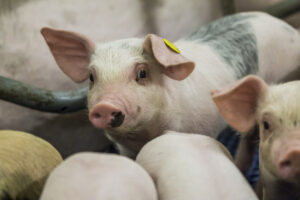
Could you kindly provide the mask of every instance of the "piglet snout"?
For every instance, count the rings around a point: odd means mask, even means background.
[[[294,179],[298,177],[300,177],[300,148],[298,149],[290,150],[279,160],[278,165],[279,174],[284,178],[287,179]]]
[[[120,109],[119,109],[113,105],[106,103],[98,103],[100,104],[96,104],[92,109],[89,114],[89,118],[92,123],[95,127],[104,129],[107,128],[113,128],[121,126],[122,122],[123,123],[125,116]]]

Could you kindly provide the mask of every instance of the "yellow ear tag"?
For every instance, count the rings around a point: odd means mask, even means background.
[[[177,53],[180,54],[180,50],[168,40],[164,38],[163,40],[166,45],[172,50]]]

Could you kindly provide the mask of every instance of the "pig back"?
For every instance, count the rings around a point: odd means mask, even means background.
[[[41,200],[51,200],[55,199],[59,200],[70,199],[74,200],[93,199],[127,200],[138,200],[142,199],[147,200],[157,200],[156,190],[153,182],[144,169],[134,162],[125,157],[109,154],[85,152],[72,155],[62,163],[52,172],[47,181],[45,187],[41,196]]]
[[[278,82],[292,72],[297,70],[300,62],[300,37],[297,31],[281,20],[261,12],[250,12],[246,13],[241,13],[225,17],[201,28],[193,34],[183,38],[175,43],[185,57],[195,62],[196,67],[189,77],[182,81],[178,82],[166,78],[166,86],[168,90],[167,99],[169,107],[166,109],[171,112],[175,110],[183,110],[177,115],[172,115],[173,120],[169,120],[171,125],[169,129],[181,132],[195,132],[216,137],[225,126],[223,119],[219,114],[215,106],[211,100],[211,91],[233,83],[237,80],[249,74],[256,74],[268,82]]]
[[[137,162],[143,166],[153,178],[157,188],[160,199],[163,200],[207,199],[214,200],[224,199],[233,200],[233,199],[240,200],[257,199],[250,186],[231,160],[231,157],[225,147],[214,139],[206,136],[193,134],[177,133],[170,131],[163,135],[151,141],[144,146],[137,157]]]

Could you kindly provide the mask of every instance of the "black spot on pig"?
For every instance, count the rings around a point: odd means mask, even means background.
[[[119,112],[115,114],[113,119],[111,120],[110,125],[113,127],[118,127],[123,123],[125,116],[122,112]]]
[[[228,66],[232,67],[236,74],[237,78],[240,78],[246,75],[250,74],[254,74],[258,72],[258,57],[257,44],[256,37],[252,29],[251,24],[249,20],[257,16],[253,14],[235,14],[218,20],[208,25],[203,27],[198,31],[184,39],[186,40],[190,40],[209,45],[228,65]]]
[[[294,126],[297,126],[297,121],[294,121],[293,125],[294,123]]]

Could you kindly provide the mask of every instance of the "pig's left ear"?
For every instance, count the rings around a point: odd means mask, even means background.
[[[89,73],[88,66],[90,61],[90,57],[94,51],[96,45],[90,40],[84,36],[74,32],[49,28],[46,27],[41,30],[41,33],[43,36],[50,49],[50,50],[54,57],[56,62],[63,72],[67,75],[74,81],[79,83],[85,81],[89,77]]]
[[[193,70],[195,66],[194,62],[186,58],[182,55],[173,51],[164,43],[163,39],[153,34],[150,34],[146,36],[143,46],[144,51],[145,51],[154,57],[156,61],[164,67],[163,72],[165,74],[169,77],[176,80],[182,80],[189,76],[190,74]]]
[[[266,84],[263,80],[258,77],[253,75],[250,75],[237,82],[220,90],[212,91],[212,98],[221,114],[224,118],[230,125],[241,133],[245,133],[251,130],[255,125],[255,114],[258,100],[261,95],[266,92],[267,88]]]

